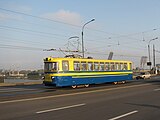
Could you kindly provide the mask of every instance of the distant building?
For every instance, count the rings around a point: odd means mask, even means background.
[[[11,71],[10,73],[9,71],[9,76],[12,77],[24,77],[25,75],[24,74],[20,74],[19,71]]]

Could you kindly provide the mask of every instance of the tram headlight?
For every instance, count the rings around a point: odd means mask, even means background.
[[[56,78],[53,76],[51,76],[51,79],[54,80]]]

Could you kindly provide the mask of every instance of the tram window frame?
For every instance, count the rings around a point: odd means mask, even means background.
[[[129,70],[132,70],[132,63],[129,63]]]
[[[111,61],[110,66],[111,71],[114,70],[115,70],[115,64],[116,63],[112,62]]]
[[[80,71],[80,62],[79,61],[75,61],[73,62],[74,66],[74,71]]]
[[[59,69],[58,62],[45,62],[44,69],[44,71],[58,71]]]
[[[104,71],[105,67],[105,66],[104,62],[100,62],[99,66],[99,70],[102,71]]]
[[[122,63],[119,64],[119,69],[122,70],[123,70],[124,66],[124,64]]]
[[[117,61],[115,64],[115,70],[119,70],[119,63]]]
[[[63,60],[62,63],[62,70],[65,71],[69,71],[69,61],[67,60]]]
[[[93,62],[88,62],[88,71],[93,71],[94,69],[94,67]]]
[[[106,71],[110,71],[111,70],[110,67],[110,63],[109,62],[105,62],[105,69]]]
[[[94,71],[99,71],[99,62],[94,62]]]
[[[85,61],[81,61],[81,71],[87,71],[87,62]]]
[[[123,71],[124,70],[128,70],[128,66],[127,63],[124,63]]]

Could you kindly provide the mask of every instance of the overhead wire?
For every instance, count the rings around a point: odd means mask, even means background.
[[[76,25],[64,22],[51,19],[42,17],[29,14],[21,12],[11,10],[3,8],[0,7],[0,11],[1,10],[9,12],[23,15],[28,16],[35,18],[37,18],[42,20],[46,20],[58,23],[72,26],[77,27],[82,27],[77,25]]]
[[[42,48],[30,47],[23,46],[11,45],[4,44],[0,44],[0,48],[5,48],[12,49],[16,49],[29,50],[34,50],[43,51],[43,49]]]
[[[54,28],[55,29],[59,29],[57,27],[45,25],[37,23],[30,22],[25,20],[13,18],[11,17],[7,19],[10,20],[15,20],[17,23],[17,21],[28,25],[29,24],[30,25],[34,25],[35,27],[35,25],[39,27],[40,26],[42,26],[46,28],[53,29]],[[66,31],[66,30],[61,28],[60,30]],[[1,15],[0,18],[3,18]]]
[[[51,35],[56,36],[64,37],[68,37],[68,36],[57,34],[44,32],[40,31],[36,31],[27,29],[20,28],[7,26],[3,25],[0,25],[1,29],[2,28],[14,29],[23,31],[36,33],[43,34]]]
[[[58,23],[72,26],[80,28],[83,26],[77,25],[76,25],[64,22],[60,21],[47,18],[42,17],[29,14],[21,12],[16,11],[3,8],[0,7],[0,11],[1,10],[13,13],[18,14],[19,14],[32,17],[44,20],[46,20]],[[128,37],[133,35],[140,34],[150,32],[155,30],[160,29],[160,28],[155,28],[151,30],[147,30],[140,32],[129,34],[125,35],[121,35],[116,33],[112,33],[101,30],[94,29],[92,28],[93,29],[86,27],[86,29],[87,29],[99,32],[103,33],[108,34],[114,35],[116,37],[111,37],[109,38],[113,38]],[[132,38],[135,39],[137,38]]]
[[[52,47],[53,47],[53,45],[51,46],[51,43],[48,43],[44,41],[45,42],[35,42],[35,41],[33,38],[30,42],[30,40],[18,39],[11,37],[13,38],[9,37],[4,36],[6,37],[2,36],[0,36],[0,41],[6,43],[7,42],[12,43],[16,43],[16,42],[24,44],[27,44],[32,45],[30,44],[35,45],[46,46],[50,47],[48,46]],[[39,40],[39,39],[38,38],[38,40]],[[56,44],[57,46],[57,43]]]
[[[14,13],[23,15],[32,17],[40,19],[47,20],[58,23],[69,25],[76,27],[78,27],[78,28],[82,26],[80,26],[71,24],[59,21],[58,21],[51,19],[37,16],[33,15],[20,12],[10,10],[2,8],[0,8],[0,10],[6,11]],[[6,26],[0,26],[2,27],[6,27],[7,28],[19,30],[24,31],[32,32],[42,34],[53,35],[63,37],[61,36],[65,37],[69,37],[70,36],[65,36],[57,34],[49,33],[38,31],[28,30],[21,28]],[[117,35],[119,34],[107,33],[109,32],[93,29],[91,29],[87,27],[86,29],[93,30],[99,32],[101,32],[107,34]],[[133,34],[129,34],[127,35],[120,35],[116,37],[115,35],[115,37],[111,37],[111,38],[115,38],[126,37],[133,35]],[[135,34],[139,34],[143,32],[138,32],[140,33],[134,33],[135,36]],[[144,31],[143,33],[146,32],[150,32],[148,31]],[[155,30],[157,29],[153,29],[153,31]],[[134,40],[136,39],[134,38],[133,38]]]

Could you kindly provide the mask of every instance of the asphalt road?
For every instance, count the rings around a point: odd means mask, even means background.
[[[125,84],[115,85],[109,84],[97,85],[93,85],[88,88],[80,88],[76,89],[66,88],[49,88],[42,85],[23,86],[5,87],[0,87],[0,120],[38,120],[36,119],[43,120],[89,120],[87,119],[94,120],[160,120],[160,77],[155,77],[149,80],[134,80],[129,82]]]

